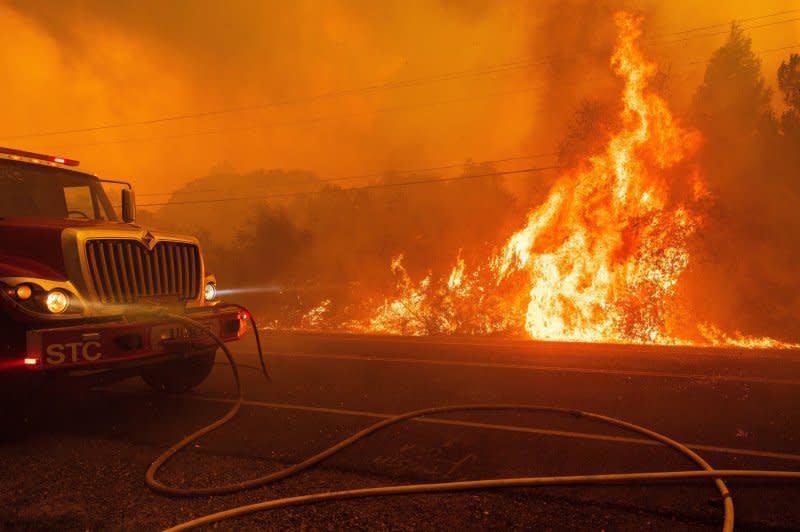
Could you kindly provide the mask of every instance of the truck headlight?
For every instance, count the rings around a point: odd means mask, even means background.
[[[208,282],[205,286],[204,292],[205,300],[208,301],[212,301],[216,299],[217,295],[217,290],[215,284],[212,282]]]
[[[69,305],[69,298],[66,293],[60,290],[52,290],[47,295],[45,301],[45,306],[51,313],[58,314],[65,312]]]
[[[14,291],[15,296],[22,301],[26,301],[30,299],[33,293],[31,286],[27,284],[21,284],[16,287]]]

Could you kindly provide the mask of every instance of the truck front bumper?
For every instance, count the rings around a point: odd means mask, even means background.
[[[65,327],[29,330],[26,339],[27,349],[22,365],[27,369],[35,371],[95,369],[127,367],[195,354],[213,349],[217,345],[210,336],[166,317],[151,317],[133,320],[126,320],[98,323],[87,323]],[[246,331],[247,313],[238,308],[221,306],[200,309],[185,315],[227,342],[239,339]]]

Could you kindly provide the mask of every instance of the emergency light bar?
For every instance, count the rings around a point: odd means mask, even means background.
[[[0,147],[0,154],[15,156],[25,157],[41,161],[56,163],[68,166],[76,167],[80,164],[79,161],[57,156],[39,154],[10,148]]]

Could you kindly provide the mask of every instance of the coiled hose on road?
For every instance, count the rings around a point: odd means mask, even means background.
[[[387,427],[413,418],[445,413],[471,411],[521,411],[554,413],[572,417],[591,419],[648,437],[676,450],[697,464],[701,470],[569,476],[527,477],[402,485],[327,492],[276,499],[232,508],[178,524],[168,531],[180,531],[260,511],[329,501],[391,495],[434,493],[500,488],[646,482],[666,480],[712,479],[723,500],[724,513],[723,532],[732,532],[734,524],[734,506],[730,492],[722,478],[800,479],[800,471],[738,470],[716,470],[696,453],[681,443],[654,431],[616,418],[578,410],[538,405],[492,404],[457,405],[428,408],[405,413],[380,421],[358,432],[325,450],[297,464],[269,474],[241,482],[211,487],[175,487],[164,484],[155,477],[159,469],[176,454],[192,442],[230,421],[240,410],[244,397],[237,365],[231,353],[222,340],[202,325],[182,315],[168,314],[164,316],[210,336],[226,355],[232,369],[237,391],[237,400],[224,416],[180,440],[159,456],[149,467],[145,477],[147,485],[155,492],[170,496],[187,497],[219,495],[229,494],[270,484],[302,472],[372,434]],[[255,323],[253,323],[263,371],[268,376]]]

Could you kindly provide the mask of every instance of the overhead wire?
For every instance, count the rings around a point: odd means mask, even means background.
[[[534,58],[425,76],[334,91],[321,94],[249,105],[231,107],[205,111],[177,114],[160,117],[77,128],[45,131],[2,136],[0,140],[16,140],[83,133],[137,126],[148,125],[226,114],[259,110],[331,98],[370,93],[376,91],[403,88],[420,84],[457,79],[468,76],[488,74],[543,64],[563,59],[563,55]],[[671,43],[724,34],[729,32],[710,33],[697,35],[687,35],[692,32],[724,26],[724,22],[712,25],[672,32],[652,37],[648,41],[657,41],[669,36],[684,35],[684,37],[670,41]],[[733,19],[742,22],[751,21],[799,12],[800,9],[791,9],[773,13],[740,19]],[[746,31],[800,20],[800,17],[741,28]],[[572,59],[575,54],[568,56]]]
[[[213,129],[189,131],[164,135],[129,137],[86,142],[82,142],[52,145],[48,145],[46,149],[62,149],[146,142],[156,142],[184,138],[273,128],[275,127],[305,125],[385,113],[390,113],[479,100],[499,96],[506,96],[547,89],[550,85],[544,84],[539,84],[506,91],[493,92],[457,98],[429,101],[413,104],[388,107],[338,115],[321,116],[283,121]],[[755,51],[758,54],[797,48],[798,43],[784,47]],[[683,63],[688,66],[700,63],[701,61]],[[587,82],[598,81],[602,78],[590,78]]]
[[[800,21],[800,17],[797,17],[789,19],[765,23],[753,26],[741,27],[742,30],[748,30],[759,29],[785,23]],[[726,35],[730,33],[728,30],[724,31],[694,35],[691,36],[692,39]],[[681,38],[670,42],[674,43],[686,41],[687,38]]]
[[[544,89],[546,85],[539,84],[525,86],[517,89],[487,93],[455,98],[428,101],[412,104],[388,107],[339,115],[321,116],[292,120],[215,129],[191,131],[159,136],[130,137],[126,138],[86,142],[52,145],[47,147],[51,149],[60,148],[88,147],[95,146],[159,141],[198,136],[247,131],[285,126],[305,125],[310,124],[385,113],[390,113],[456,103],[470,102],[497,96],[506,96]]]
[[[764,19],[782,15],[796,13],[800,12],[800,9],[790,9],[763,15],[759,15],[745,18],[733,19],[732,22],[741,23]],[[661,34],[661,37],[668,37],[676,35],[680,35],[696,31],[701,31],[721,27],[729,26],[731,22],[718,23],[692,28],[685,30],[671,32],[669,33]]]
[[[294,186],[319,184],[369,178],[390,174],[400,174],[442,170],[463,167],[465,163],[407,169],[390,172],[378,172],[331,178],[319,179],[302,183],[296,182],[284,184]],[[277,193],[262,197],[252,196],[237,198],[218,198],[190,201],[178,201],[156,202],[140,204],[144,207],[191,204],[216,203],[223,201],[237,201],[251,199],[267,199],[299,195],[318,194],[325,191],[304,191],[298,192]],[[541,154],[480,161],[476,161],[476,164],[487,163],[496,163],[550,156],[557,156],[558,152],[550,152]],[[220,189],[199,189],[174,192],[144,194],[140,196],[159,196],[179,194],[183,195],[216,192]],[[800,47],[800,42],[791,45],[762,50],[758,53],[764,53],[787,50]],[[411,185],[440,181],[447,181],[469,179],[470,175],[453,178],[448,178],[407,183]],[[358,187],[343,189],[341,191],[356,190],[367,188],[383,188],[390,185],[372,185],[368,187]],[[518,171],[509,171],[508,174],[519,173],[526,173],[525,169]],[[394,183],[389,186],[401,186],[405,183]],[[504,173],[493,173],[488,175],[504,175]],[[686,63],[692,65],[702,61]],[[547,167],[544,169],[553,169],[556,167]],[[272,182],[269,186],[276,186]]]
[[[800,50],[800,41],[786,46],[777,47],[773,48],[758,50],[754,52],[758,55],[788,50],[796,49]],[[683,64],[687,65],[694,65],[707,63],[707,59],[700,59]]]
[[[311,180],[307,182],[275,183],[270,183],[269,186],[283,185],[292,186],[337,182],[376,177],[389,174],[400,174],[433,171],[463,167],[466,163],[458,163],[438,166],[398,170],[390,172],[378,172]],[[218,188],[189,190],[181,191],[138,194],[141,197],[184,195],[218,192]],[[542,154],[495,159],[480,161],[475,161],[475,164],[497,163],[551,156],[557,156],[558,152],[551,152]],[[791,45],[761,50],[756,53],[765,53],[788,50],[800,47],[800,43],[795,43]],[[318,193],[318,191],[304,191],[296,193],[275,194],[267,197],[282,197],[288,195]],[[142,204],[141,206],[179,205],[183,202],[174,202],[151,203]],[[211,200],[198,200],[198,203],[218,202],[222,200],[216,198]],[[705,62],[700,60],[685,64],[690,65]],[[242,199],[260,199],[251,197]]]
[[[167,202],[159,202],[140,204],[140,207],[168,206],[220,203],[235,201],[255,201],[268,199],[331,193],[348,193],[360,191],[391,188],[460,181],[519,174],[531,173],[558,169],[560,166],[552,165],[553,166],[533,167],[519,169],[453,177],[447,178],[434,178],[392,183],[385,183],[337,189],[325,189],[313,191],[307,191],[278,193],[259,196],[252,195],[216,198],[201,200],[187,200]]]
[[[266,184],[266,186],[278,186],[311,185],[377,177],[389,175],[430,172],[434,171],[457,168],[463,168],[469,164],[480,165],[501,163],[557,156],[557,152],[545,153],[496,159],[476,160],[470,160],[459,163],[453,163],[444,165],[415,168],[359,174],[329,178],[322,178],[299,182],[271,183]],[[144,197],[185,194],[194,194],[214,192],[222,190],[218,188],[210,188],[208,189],[191,189],[183,191],[150,193],[141,194],[137,193],[137,197]]]
[[[0,140],[15,140],[29,138],[54,136],[97,131],[183,120],[217,115],[259,110],[274,107],[278,107],[330,98],[368,93],[386,89],[402,88],[428,82],[447,81],[471,75],[481,75],[511,70],[534,64],[540,64],[540,61],[516,61],[500,64],[422,77],[335,91],[318,95],[245,106],[233,107],[194,113],[188,113],[144,120],[106,124],[97,126],[32,133],[0,137]]]

